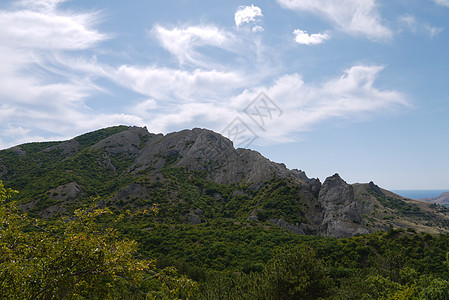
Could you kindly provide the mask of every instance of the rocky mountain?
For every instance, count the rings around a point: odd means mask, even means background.
[[[424,198],[418,200],[425,201],[441,205],[449,205],[449,192],[445,192],[436,197],[430,198]]]
[[[26,212],[46,218],[61,214],[69,213],[76,208],[95,199],[99,206],[107,206],[114,210],[144,211],[150,207],[158,206],[159,212],[156,221],[171,224],[203,224],[215,219],[223,218],[254,226],[269,224],[302,234],[311,234],[335,237],[344,237],[392,228],[410,228],[414,230],[434,233],[449,231],[449,213],[447,209],[438,205],[403,198],[371,183],[365,184],[348,184],[337,174],[329,177],[322,184],[319,179],[308,178],[303,170],[288,170],[285,165],[270,161],[258,152],[246,149],[235,149],[231,141],[217,133],[204,129],[185,130],[164,135],[150,133],[146,128],[118,126],[92,132],[64,142],[34,143],[21,145],[0,151],[0,178],[7,186],[21,191],[16,200]]]

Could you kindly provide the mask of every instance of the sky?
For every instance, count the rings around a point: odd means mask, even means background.
[[[214,130],[231,139],[236,147],[254,149],[271,160],[285,163],[288,168],[304,170],[309,177],[324,179],[338,172],[348,183],[373,181],[380,186],[389,189],[449,189],[449,0],[303,0],[239,1],[173,0],[158,1],[80,0],[1,0],[0,6],[0,150],[27,142],[69,139],[83,133],[118,124],[144,126],[152,133],[165,133],[198,127]]]

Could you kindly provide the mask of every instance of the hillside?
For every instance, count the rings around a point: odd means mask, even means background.
[[[322,183],[299,170],[288,170],[285,165],[272,162],[254,151],[234,148],[231,141],[214,132],[203,129],[186,130],[165,135],[149,133],[145,128],[117,126],[85,134],[68,141],[24,144],[0,151],[0,247],[6,251],[0,251],[0,298],[9,299],[35,298],[40,299],[336,299],[449,299],[449,270],[447,266],[447,250],[449,246],[448,209],[436,204],[406,199],[370,183],[348,184],[336,173]],[[18,194],[9,188],[20,190]]]
[[[273,163],[253,150],[234,148],[231,141],[216,133],[203,129],[185,130],[164,135],[149,133],[146,128],[116,126],[85,134],[68,141],[23,144],[0,152],[0,179],[8,186],[21,192],[16,198],[23,210],[48,219],[59,214],[66,214],[99,196],[98,206],[121,210],[142,211],[157,205],[159,212],[156,221],[173,224],[200,224],[223,218],[243,223],[274,225],[296,233],[340,237],[345,237],[394,228],[409,228],[430,233],[447,232],[449,228],[449,215],[447,209],[438,205],[406,199],[378,187],[374,183],[349,185],[337,174],[329,177],[322,183],[317,179],[309,179],[303,171],[287,169],[284,164]]]
[[[421,201],[425,201],[441,205],[449,205],[449,192],[445,192],[436,197],[430,198],[426,198],[418,199]]]

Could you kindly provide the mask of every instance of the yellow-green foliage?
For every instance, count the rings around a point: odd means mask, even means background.
[[[153,267],[153,261],[135,259],[134,255],[137,249],[136,242],[124,239],[119,239],[116,231],[110,228],[98,229],[95,223],[95,219],[98,215],[111,213],[107,210],[90,208],[76,211],[72,217],[60,220],[48,227],[42,221],[29,219],[24,215],[20,214],[13,203],[7,203],[8,198],[16,192],[5,188],[0,180],[0,299],[67,299],[104,298],[111,297],[117,292],[116,287],[121,285],[129,288],[139,285],[147,271]]]

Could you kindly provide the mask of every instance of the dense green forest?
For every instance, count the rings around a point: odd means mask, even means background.
[[[125,211],[120,213],[98,208],[95,204],[75,211],[73,215],[46,221],[21,213],[12,199],[16,192],[0,184],[0,270],[1,298],[8,299],[167,299],[449,299],[449,265],[448,260],[449,234],[433,235],[406,230],[392,230],[342,239],[297,235],[277,227],[253,223],[241,224],[232,220],[222,219],[198,225],[171,225],[158,222],[158,208],[154,207],[145,211]]]

